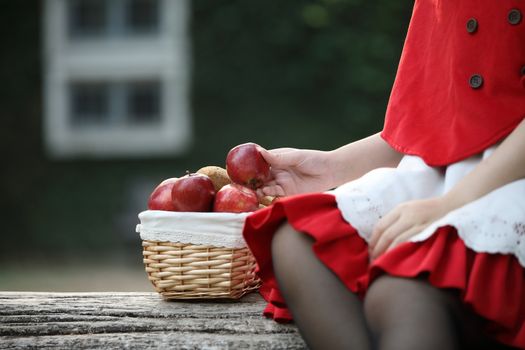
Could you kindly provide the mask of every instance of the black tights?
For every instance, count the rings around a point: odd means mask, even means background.
[[[465,310],[457,298],[449,292],[434,288],[423,280],[398,278],[387,275],[377,278],[368,289],[364,303],[348,290],[335,274],[319,261],[312,249],[313,238],[295,231],[286,223],[276,232],[272,244],[272,251],[274,271],[282,294],[292,314],[300,332],[310,349],[401,349],[405,350],[416,349],[445,349],[482,348],[479,344],[475,344],[472,339],[478,339],[488,346],[486,340],[479,338],[480,320]]]

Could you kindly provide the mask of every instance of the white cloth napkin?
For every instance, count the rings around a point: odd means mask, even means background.
[[[176,242],[200,245],[211,245],[219,247],[234,248],[242,248],[246,246],[242,233],[245,219],[249,213],[226,213],[204,212],[178,212],[150,210],[139,213],[140,224],[137,225],[136,232],[139,232],[142,240],[150,240]]]

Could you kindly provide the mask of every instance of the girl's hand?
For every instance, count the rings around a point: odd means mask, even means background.
[[[401,204],[379,221],[373,231],[370,243],[371,258],[375,258],[387,250],[408,239],[424,229],[450,211],[471,202],[496,189],[513,181],[525,178],[525,124],[524,118],[517,127],[505,139],[488,158],[482,160],[474,169],[464,177],[444,196],[431,199],[413,201]]]
[[[453,209],[449,204],[444,196],[429,199],[409,201],[401,204],[396,207],[381,219],[374,228],[369,244],[370,256],[372,260],[378,257],[388,250],[393,248],[399,244],[408,240],[413,236],[421,232],[433,222],[439,219]]]
[[[265,159],[271,165],[271,170],[272,180],[264,185],[258,192],[258,196],[275,196],[279,197],[302,193],[321,191],[327,190],[331,188],[332,178],[332,173],[329,169],[328,152],[315,150],[307,150],[291,148],[282,148],[270,150],[266,150],[261,148],[260,151]]]

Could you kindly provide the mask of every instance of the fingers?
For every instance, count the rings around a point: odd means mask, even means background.
[[[394,241],[398,240],[400,236],[403,236],[406,232],[412,228],[411,223],[404,220],[396,220],[393,224],[376,236],[376,241],[369,246],[371,252],[370,256],[373,260],[383,253],[391,246]]]
[[[277,185],[273,186],[270,186],[263,188],[263,192],[265,196],[282,197],[286,195],[285,191],[284,190],[281,186]]]
[[[262,188],[258,188],[257,190],[256,188],[256,193],[258,198],[262,198],[262,197],[266,196],[263,192]]]
[[[369,242],[369,247],[373,248],[377,243],[379,239],[386,229],[393,225],[400,217],[401,212],[397,207],[391,211],[381,219],[378,221],[373,230],[371,238]]]
[[[398,206],[379,221],[374,228],[369,244],[370,258],[375,259],[388,250],[393,248],[399,244],[406,241],[427,227],[432,220],[427,220],[426,216],[428,215],[427,210],[419,210],[424,203],[421,200],[416,203],[404,203]]]
[[[261,154],[267,163],[271,165],[275,161],[275,157],[267,150],[263,148],[258,146],[257,149]]]
[[[398,235],[390,235],[384,236],[384,239],[381,239],[373,253],[370,254],[371,261],[372,260],[376,259],[384,253],[394,248],[400,244],[406,242],[413,236],[423,230],[423,227],[419,226],[413,226],[407,230],[397,234]]]
[[[409,229],[395,238],[385,250],[385,252],[389,250],[394,248],[401,243],[406,242],[413,236],[422,231],[425,228],[422,226],[414,226]]]
[[[278,183],[274,180],[272,180],[264,185],[262,188],[258,189],[258,195],[260,194],[261,197],[265,196],[282,197],[286,195],[284,188]]]

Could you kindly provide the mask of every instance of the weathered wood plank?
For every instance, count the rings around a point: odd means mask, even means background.
[[[271,336],[265,335],[237,336],[232,335],[170,332],[160,332],[158,333],[126,333],[64,336],[52,336],[17,338],[2,337],[0,344],[0,349],[123,349],[230,349],[249,349],[266,350],[279,349],[294,350],[305,349],[305,345],[289,336],[275,334]]]
[[[106,349],[121,348],[137,349],[143,348],[218,349],[226,348],[287,349],[302,349],[306,347],[295,326],[278,324],[261,316],[265,303],[259,295],[255,293],[248,295],[237,301],[165,301],[157,293],[34,293],[0,292],[0,349],[39,348],[102,348]]]

